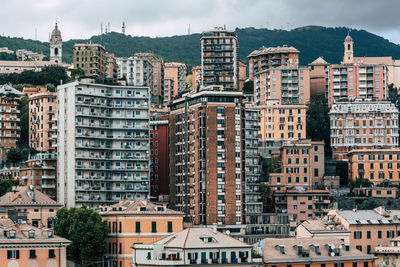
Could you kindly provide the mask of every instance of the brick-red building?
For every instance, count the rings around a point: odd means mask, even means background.
[[[168,116],[163,116],[161,117],[155,117],[150,123],[150,189],[151,197],[156,198],[160,195],[169,195],[169,181],[168,152]]]

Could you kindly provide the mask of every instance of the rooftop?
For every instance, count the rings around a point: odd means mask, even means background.
[[[152,214],[161,215],[179,215],[184,216],[184,213],[169,209],[164,205],[158,204],[145,200],[123,200],[116,204],[108,206],[104,206],[99,210],[101,210],[100,215],[104,216],[111,215],[125,214],[142,215],[154,215]]]
[[[332,218],[334,221],[336,214],[345,220],[351,225],[377,225],[388,224],[386,225],[393,224],[400,224],[400,210],[387,210],[382,206],[372,210],[359,210],[355,209],[351,210],[339,210],[331,211],[328,215],[333,215]]]
[[[11,86],[7,84],[3,84],[5,85],[0,85],[0,95],[8,95],[23,96],[24,94]]]
[[[62,205],[55,201],[50,198],[46,195],[31,186],[16,186],[13,191],[9,192],[4,195],[0,197],[0,207],[8,207],[29,206],[48,206],[61,207]]]
[[[340,225],[328,224],[325,222],[321,220],[307,220],[300,224],[312,234],[325,233],[348,233],[350,232],[346,230]]]
[[[310,65],[314,65],[312,66],[319,65],[329,65],[329,63],[322,58],[324,57],[318,57],[318,58],[309,64]]]
[[[255,50],[248,55],[247,57],[252,57],[266,54],[285,53],[299,53],[301,52],[294,47],[292,46],[279,46],[277,47],[265,47]]]

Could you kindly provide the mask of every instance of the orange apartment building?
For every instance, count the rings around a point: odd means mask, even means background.
[[[282,47],[278,46],[279,47],[270,47],[266,48],[264,47],[259,49],[252,52],[247,56],[249,60],[249,79],[254,81],[254,76],[258,73],[265,70],[281,66],[294,67],[299,67],[299,57],[300,51],[293,47],[283,46]]]
[[[56,125],[57,119],[57,93],[48,91],[45,87],[39,89],[38,93],[32,94],[29,97],[29,137],[30,141],[28,145],[38,151],[45,152],[56,152],[56,146],[55,148],[57,131],[52,127]]]
[[[57,210],[63,206],[55,201],[51,199],[47,196],[38,190],[31,186],[18,186],[11,191],[0,197],[0,206],[8,210],[16,210],[17,212],[27,216],[27,223],[36,227],[45,227],[52,228],[54,223]]]
[[[0,145],[0,156],[1,160],[6,160],[6,154],[9,148],[15,147],[20,135],[19,117],[18,116],[20,112],[18,108],[20,98],[23,96],[23,93],[19,91],[7,84],[0,86]]]
[[[308,66],[310,70],[310,95],[326,95],[327,93],[327,80],[326,73],[327,69],[330,64],[323,59],[322,57],[318,57],[318,58],[308,65]]]
[[[172,98],[176,97],[180,93],[186,90],[186,66],[184,63],[170,62],[166,62],[164,65],[164,79],[171,79],[174,81],[173,90]]]
[[[45,88],[47,87],[42,86],[39,86],[35,87],[23,87],[22,93],[29,97],[30,96],[33,94],[36,94],[42,91],[48,90]]]
[[[56,177],[57,157],[57,153],[39,153],[29,157],[29,158],[24,164],[20,166],[20,180],[23,185],[33,185],[36,189],[40,191],[55,201],[57,198],[57,181]]]
[[[399,173],[400,169],[400,148],[394,148],[388,149],[359,149],[351,150],[348,154],[348,160],[349,178],[353,181],[359,178],[368,180],[375,185],[383,183],[399,185],[400,181]]]
[[[335,237],[327,237],[318,239],[312,238],[266,238],[263,243],[258,246],[263,252],[263,266],[266,267],[375,267],[375,256],[363,253],[351,247],[340,239]]]
[[[1,266],[15,267],[22,266],[41,266],[67,267],[66,252],[66,247],[72,243],[68,240],[55,235],[53,229],[35,227],[24,222],[13,221],[9,218],[2,218],[0,221],[0,252]]]
[[[239,91],[242,91],[244,86],[244,84],[246,81],[246,77],[247,65],[241,61],[240,60],[238,64],[239,72]]]
[[[192,67],[192,91],[196,91],[200,89],[202,79],[201,77],[202,73],[202,69],[201,66],[196,66]]]
[[[110,79],[115,80],[118,78],[118,67],[116,59],[114,54],[112,53],[107,53],[105,54],[106,64],[106,79]]]
[[[370,198],[397,198],[397,188],[395,187],[362,187],[358,188],[353,188],[353,192],[355,196]]]
[[[254,76],[254,103],[258,105],[264,105],[269,100],[279,99],[283,104],[308,104],[310,100],[310,70],[306,67],[292,67],[282,66],[279,67],[268,69],[257,72]]]
[[[330,121],[330,137],[334,160],[347,160],[347,153],[355,149],[367,149],[372,150],[385,148],[397,147],[399,143],[399,126],[398,124],[399,112],[396,106],[392,102],[388,101],[355,100],[350,102],[337,102],[331,108],[329,113]]]
[[[183,230],[183,213],[168,209],[162,204],[158,204],[142,200],[124,200],[117,204],[110,206],[103,206],[100,210],[100,214],[104,220],[108,222],[109,233],[107,239],[107,251],[106,255],[113,264],[109,266],[132,267],[132,246],[135,244],[151,244],[173,233],[179,232]]]
[[[298,223],[301,223],[307,220],[320,219],[324,217],[328,212],[331,201],[331,197],[329,189],[310,189],[302,187],[297,187],[297,188],[281,190],[274,191],[273,195],[275,206],[276,212],[281,213],[287,213],[293,215],[293,219]]]
[[[270,173],[270,177],[267,179],[267,183],[274,189],[279,190],[295,186],[302,186],[309,187],[322,186],[323,182],[322,178],[324,177],[324,141],[313,141],[306,139],[301,139],[293,141],[287,141],[283,142],[280,151],[271,157],[278,157],[280,160],[280,168],[275,171],[277,172]]]
[[[388,98],[388,68],[386,64],[380,63],[364,63],[361,61],[354,60],[353,41],[352,39],[348,34],[344,42],[344,56],[342,64],[335,64],[328,66],[327,70],[328,100],[330,106],[340,99],[354,99],[359,98],[366,99],[383,100]]]
[[[351,210],[332,210],[328,212],[329,220],[338,225],[343,226],[345,230],[350,231],[350,246],[368,254],[373,253],[378,246],[385,246],[389,244],[390,239],[400,236],[400,210],[387,210],[382,206],[372,210],[359,210],[355,209]]]

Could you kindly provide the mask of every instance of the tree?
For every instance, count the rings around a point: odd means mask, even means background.
[[[329,110],[327,100],[325,96],[319,95],[310,97],[310,102],[308,106],[307,117],[307,126],[306,128],[307,138],[311,139],[315,141],[319,141],[323,140],[325,144],[325,149],[326,155],[330,155],[330,126],[329,113],[328,115]]]
[[[96,262],[101,261],[103,255],[106,251],[106,244],[105,239],[108,232],[107,222],[102,220],[100,215],[96,212],[85,207],[80,208],[73,208],[69,209],[63,208],[57,211],[57,220],[55,224],[55,233],[60,236],[68,239],[73,243],[67,249],[67,257],[77,263],[80,263],[85,266],[97,266]]]
[[[248,81],[247,81],[244,83],[243,90],[244,93],[254,93],[254,82],[250,80]]]
[[[337,161],[336,164],[336,176],[339,176],[340,178],[340,185],[346,185],[346,187],[349,183],[348,172],[348,163],[343,161]]]
[[[21,162],[22,158],[20,149],[17,147],[13,147],[9,149],[6,154],[7,162],[12,164],[15,165],[20,162]]]
[[[19,181],[17,180],[0,179],[0,196],[2,196],[8,192],[10,192],[12,189],[12,187],[18,185]]]
[[[274,212],[274,206],[272,192],[271,188],[267,185],[262,183],[259,188],[262,201],[263,205],[263,212],[268,213]]]
[[[75,69],[72,69],[71,72],[71,80],[75,80],[75,78],[84,77],[85,75],[85,73],[83,69],[79,68]]]
[[[19,103],[19,107],[20,113],[19,112],[20,122],[20,128],[21,128],[19,144],[24,144],[25,146],[29,145],[29,100],[28,96],[25,96],[20,99]]]

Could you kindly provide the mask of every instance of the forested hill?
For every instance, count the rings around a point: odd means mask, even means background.
[[[352,30],[344,27],[336,28],[329,28],[317,26],[307,26],[288,31],[248,28],[240,29],[236,29],[240,47],[240,57],[244,62],[248,62],[246,56],[252,51],[261,47],[289,45],[295,47],[301,52],[300,57],[300,64],[305,65],[311,62],[319,56],[323,56],[325,60],[331,63],[339,63],[343,55],[343,42],[345,37],[349,31],[354,41],[355,56],[392,56],[396,59],[400,59],[400,46],[390,42],[383,38],[363,30]],[[64,42],[63,49],[63,60],[66,62],[72,62],[72,48],[74,43],[79,43],[86,42],[99,43],[105,46],[108,52],[115,53],[116,56],[130,56],[136,52],[146,52],[150,51],[159,56],[163,57],[165,61],[174,61],[183,62],[190,65],[196,65],[200,63],[200,40],[201,34],[196,34],[177,36],[156,38],[131,36],[113,32],[111,33],[93,36],[89,39],[83,40],[71,40]],[[0,47],[6,46],[11,50],[23,49],[49,54],[48,43],[18,38],[0,37]]]

